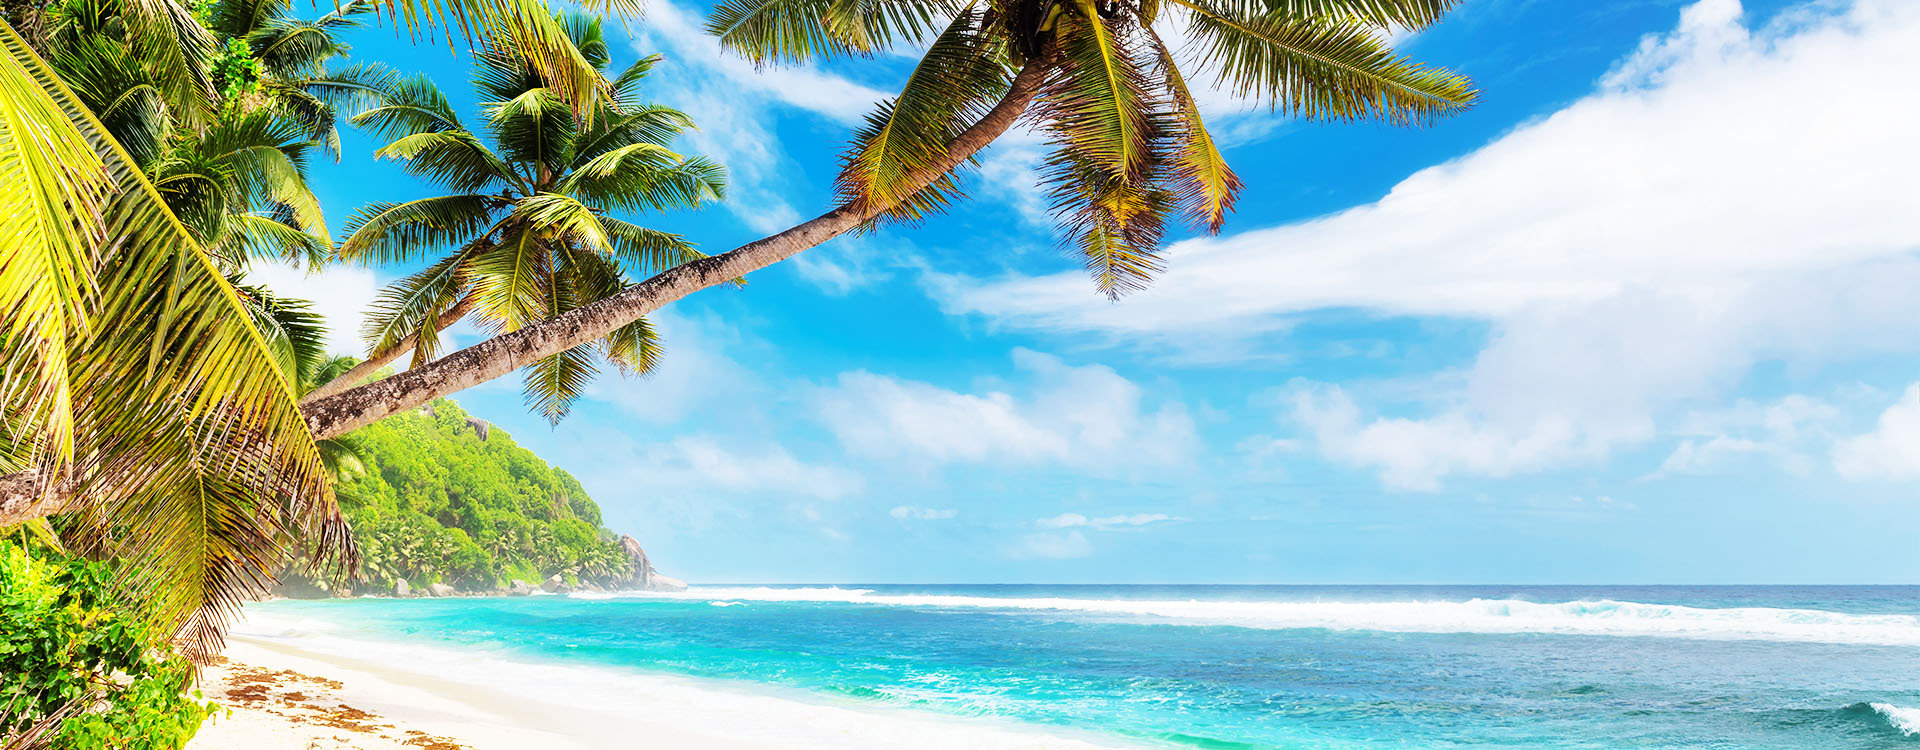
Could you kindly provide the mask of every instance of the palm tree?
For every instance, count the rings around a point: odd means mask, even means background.
[[[914,219],[957,199],[955,170],[1023,119],[1050,133],[1053,150],[1044,177],[1067,240],[1085,259],[1101,292],[1114,297],[1143,286],[1158,270],[1166,217],[1179,211],[1210,232],[1218,230],[1241,185],[1209,135],[1183,72],[1161,37],[1160,25],[1180,25],[1210,71],[1237,95],[1269,104],[1276,113],[1323,121],[1374,119],[1404,125],[1424,122],[1469,108],[1479,95],[1467,78],[1395,55],[1386,39],[1396,30],[1424,30],[1457,4],[1457,0],[999,0],[909,0],[868,4],[802,0],[734,0],[714,10],[707,27],[728,47],[763,65],[885,50],[895,42],[941,28],[899,96],[881,105],[858,132],[839,179],[841,203],[822,215],[734,250],[667,269],[619,294],[476,344],[432,363],[347,391],[318,392],[301,406],[317,436],[335,435],[500,376],[536,359],[583,345],[695,291],[731,281],[878,220]]]
[[[392,141],[375,154],[400,160],[408,171],[439,183],[449,194],[402,203],[374,203],[355,216],[338,253],[348,261],[414,262],[441,248],[450,251],[424,269],[387,288],[369,318],[367,332],[374,356],[342,381],[350,383],[411,347],[416,365],[432,358],[442,329],[465,317],[496,331],[513,331],[630,288],[629,272],[645,274],[701,257],[684,238],[614,218],[613,213],[700,206],[725,194],[724,169],[702,157],[682,157],[667,146],[694,123],[680,111],[641,102],[640,85],[658,57],[643,58],[612,79],[611,96],[583,118],[550,95],[549,82],[508,39],[493,39],[476,55],[475,81],[493,148],[461,123],[445,97],[424,76],[395,83],[380,103],[353,119]],[[555,422],[563,417],[595,371],[589,352],[578,347],[533,361],[523,370],[527,403]],[[595,352],[624,372],[646,372],[660,354],[653,330],[643,317],[601,336]],[[565,13],[558,18],[574,44],[600,70],[610,63],[599,20]]]
[[[128,584],[148,594],[161,618],[176,625],[195,655],[216,647],[223,622],[246,596],[260,591],[289,534],[335,549],[348,544],[311,435],[300,416],[291,385],[219,264],[173,213],[132,156],[11,28],[0,30],[0,201],[9,237],[0,271],[0,310],[7,311],[0,352],[7,376],[0,388],[0,438],[30,466],[31,491],[0,501],[0,524],[64,507],[63,529],[76,547],[121,559]]]
[[[357,111],[368,104],[393,75],[383,66],[367,63],[334,70],[329,63],[347,56],[351,48],[336,37],[337,32],[360,25],[361,17],[377,9],[374,0],[352,0],[315,20],[292,18],[290,0],[217,0],[206,12],[209,28],[230,51],[215,59],[216,80],[225,62],[233,80],[213,82],[225,88],[229,100],[247,108],[276,107],[303,125],[307,139],[337,160],[339,156],[338,111]]]

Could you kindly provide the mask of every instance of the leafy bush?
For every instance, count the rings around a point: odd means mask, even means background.
[[[25,746],[72,750],[156,750],[181,748],[213,710],[193,688],[193,667],[159,638],[135,608],[117,599],[107,565],[69,557],[31,543],[0,541],[0,747]]]

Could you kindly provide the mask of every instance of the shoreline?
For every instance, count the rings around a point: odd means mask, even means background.
[[[751,683],[741,685],[599,665],[540,662],[391,641],[313,634],[325,621],[286,622],[255,616],[241,632],[230,635],[220,664],[207,668],[201,689],[223,707],[187,746],[187,750],[249,750],[286,747],[319,750],[459,750],[578,749],[644,746],[725,750],[860,750],[911,746],[931,749],[1096,750],[1139,746],[1064,737],[1042,728],[989,718],[960,717],[900,707],[854,705]]]

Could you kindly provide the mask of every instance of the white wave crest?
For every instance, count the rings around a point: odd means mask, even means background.
[[[1755,607],[1707,608],[1610,600],[1594,600],[1542,603],[1514,599],[1422,600],[1379,602],[1154,600],[996,597],[932,594],[884,594],[857,588],[698,587],[685,592],[629,594],[622,597],[701,601],[832,602],[869,605],[1043,611],[1143,618],[1170,624],[1225,625],[1271,629],[1315,629],[1434,633],[1531,633],[1920,646],[1920,617],[1901,614],[1857,614],[1809,609]]]
[[[1920,709],[1897,706],[1891,704],[1875,702],[1868,705],[1882,716],[1896,729],[1909,736],[1920,735]]]

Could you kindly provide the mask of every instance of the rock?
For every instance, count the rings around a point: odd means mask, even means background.
[[[437,597],[447,597],[454,596],[457,592],[453,587],[444,583],[435,583],[427,586],[427,592],[430,596]]]
[[[579,588],[583,591],[598,593],[603,593],[607,590],[593,582],[583,582]]]
[[[655,573],[651,575],[647,589],[651,591],[676,592],[688,590],[687,584],[678,579]]]
[[[569,593],[572,589],[566,584],[562,575],[556,573],[540,585],[542,590],[551,593]]]
[[[508,593],[513,596],[528,596],[534,593],[537,589],[533,586],[525,581],[517,579],[513,579],[510,584]]]
[[[408,582],[404,579],[399,579],[394,586],[394,596],[399,597],[406,597],[411,595],[411,590]]]
[[[646,590],[653,570],[648,557],[638,542],[632,537],[628,535],[621,535],[620,543],[630,560],[632,573],[631,584],[634,588]]]
[[[474,430],[477,436],[484,442],[488,439],[490,431],[490,423],[485,420],[469,417],[466,421]]]

